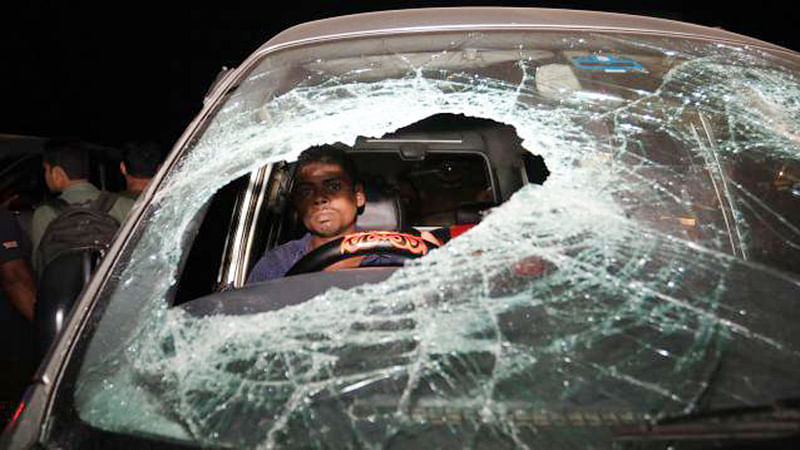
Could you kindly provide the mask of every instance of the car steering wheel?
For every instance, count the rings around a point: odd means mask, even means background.
[[[430,249],[439,248],[436,244],[425,240],[420,236],[406,232],[390,231],[364,231],[346,235],[327,243],[313,250],[298,260],[286,274],[287,276],[319,271],[339,261],[357,256],[370,255],[382,255],[391,254],[410,259],[425,256]]]

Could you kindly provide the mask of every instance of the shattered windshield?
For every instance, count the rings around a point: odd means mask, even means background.
[[[81,420],[101,430],[230,447],[440,447],[444,446],[573,448],[613,440],[615,427],[716,408],[763,404],[800,394],[800,121],[800,87],[795,63],[751,48],[655,37],[545,32],[484,32],[369,38],[300,47],[262,57],[231,92],[160,189],[103,295],[106,307],[88,342],[71,396]],[[226,183],[272,162],[294,159],[309,146],[340,142],[353,146],[358,136],[378,137],[442,112],[488,119],[514,127],[524,149],[543,157],[551,174],[543,185],[526,184],[464,234],[377,283],[327,291],[303,303],[264,313],[197,317],[171,305],[174,288],[209,200]]]

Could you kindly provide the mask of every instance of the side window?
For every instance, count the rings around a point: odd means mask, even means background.
[[[244,259],[241,263],[244,269],[244,275],[248,274],[266,251],[289,240],[302,236],[301,225],[297,224],[297,219],[291,207],[289,197],[293,175],[294,165],[282,160],[273,164],[272,170],[265,174],[266,182],[263,186],[255,186],[252,199],[255,204],[253,210],[254,216],[251,223]],[[240,287],[244,284],[237,282],[235,287]]]
[[[248,184],[249,176],[243,176],[231,182],[216,193],[205,210],[205,214],[202,218],[203,222],[198,231],[180,277],[174,301],[175,305],[215,292],[220,288],[218,279],[232,223],[235,218],[237,204]]]
[[[247,275],[265,251],[291,238],[291,233],[296,230],[296,225],[287,205],[287,194],[291,178],[291,166],[283,162],[278,162],[236,179],[220,189],[200,213],[198,219],[203,221],[192,239],[193,243],[182,269],[173,304],[178,305],[212,293],[243,286]]]

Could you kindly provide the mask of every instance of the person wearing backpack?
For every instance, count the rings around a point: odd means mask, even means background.
[[[60,194],[55,200],[42,204],[34,211],[32,223],[33,264],[38,273],[42,272],[47,263],[64,251],[106,246],[134,203],[132,199],[99,190],[89,182],[90,170],[89,153],[79,141],[65,140],[50,140],[46,146],[43,157],[44,177],[48,188],[51,192]]]

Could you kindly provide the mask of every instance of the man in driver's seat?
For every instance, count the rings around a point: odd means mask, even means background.
[[[308,232],[302,238],[285,243],[269,251],[259,260],[247,279],[247,284],[283,277],[291,267],[307,253],[329,242],[356,231],[356,221],[359,209],[364,207],[366,200],[364,189],[359,179],[355,164],[343,150],[327,145],[310,148],[301,153],[298,159],[292,198],[292,202]],[[397,259],[393,256],[366,255],[353,257],[331,265],[326,270],[333,270],[372,265],[385,265],[388,259]],[[421,238],[439,245],[439,241],[431,233],[423,232]]]

